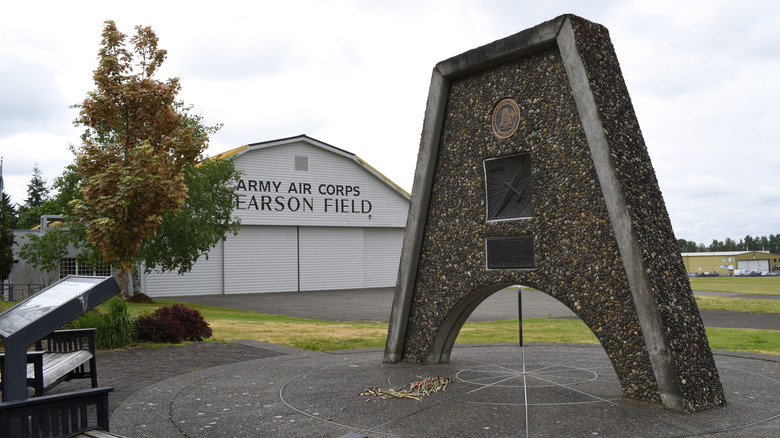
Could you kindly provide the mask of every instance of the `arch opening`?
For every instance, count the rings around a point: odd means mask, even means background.
[[[560,316],[571,316],[584,323],[581,317],[572,309],[563,302],[543,291],[531,286],[508,283],[500,283],[477,290],[470,294],[453,309],[449,313],[443,322],[437,335],[434,340],[432,352],[427,358],[427,363],[443,363],[449,361],[451,352],[464,324],[472,318],[478,310],[489,298],[494,297],[497,305],[503,305],[505,309],[499,310],[493,309],[491,315],[501,314],[500,319],[510,319],[527,318],[526,313],[521,315],[517,296],[513,294],[511,301],[509,297],[501,298],[495,297],[497,293],[511,290],[517,288],[521,288],[526,291],[520,294],[527,294],[531,291],[537,292],[545,298],[539,301],[536,305],[547,303],[552,306],[549,310],[556,312]],[[589,325],[585,324],[598,341],[598,336]],[[527,311],[531,308],[526,303],[521,306]],[[535,317],[554,317],[551,315],[538,315]],[[486,317],[489,311],[484,314],[480,319]]]

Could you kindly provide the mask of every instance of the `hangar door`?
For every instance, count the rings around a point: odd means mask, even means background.
[[[161,273],[157,271],[147,274],[142,274],[142,286],[144,293],[152,297],[220,294],[223,290],[223,248],[224,242],[219,242],[209,253],[208,259],[203,255],[192,267],[191,271],[179,276],[177,271]]]
[[[229,294],[268,292],[285,292],[298,290],[297,245],[297,228],[286,226],[241,226],[238,236],[229,235],[225,243],[225,288],[224,293]]]
[[[738,269],[742,270],[753,271],[769,272],[769,260],[767,259],[765,260],[738,260]]]
[[[238,236],[230,236],[227,242],[225,260],[225,294],[303,291],[364,288],[363,275],[364,271],[363,228],[355,227],[305,227],[283,226],[243,226]]]
[[[228,235],[226,240],[210,251],[208,259],[202,256],[189,272],[181,276],[174,273],[146,275],[145,291],[150,296],[256,293],[392,287],[395,283],[403,239],[403,228],[322,227],[306,226],[246,226],[241,226],[238,236]]]
[[[364,288],[364,258],[363,228],[355,227],[299,227],[300,291]]]

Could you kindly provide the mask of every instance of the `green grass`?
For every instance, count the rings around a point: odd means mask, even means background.
[[[599,342],[595,336],[581,320],[577,319],[523,319],[523,342],[554,343],[582,343],[595,344]],[[494,321],[466,323],[459,333],[456,343],[513,343],[519,341],[519,334],[518,319]]]
[[[707,335],[711,349],[767,354],[780,355],[780,331],[770,330],[738,329],[720,328],[712,327],[706,329]]]
[[[217,342],[238,339],[250,339],[316,351],[326,351],[350,349],[384,347],[388,327],[386,323],[346,322],[324,321],[258,313],[250,311],[184,303],[159,299],[153,304],[129,303],[129,313],[137,315],[151,312],[158,307],[182,304],[200,311],[213,330],[213,338],[208,340]],[[780,355],[780,330],[763,330],[708,328],[707,333],[711,347],[715,349]],[[582,321],[575,319],[523,319],[524,341],[530,343],[597,343],[597,339]],[[518,339],[518,320],[466,323],[457,338],[457,343],[516,343]],[[700,307],[744,311],[777,311],[775,300],[752,300],[736,298],[706,296],[697,298]],[[0,302],[0,309],[9,308],[13,303]],[[156,345],[143,344],[147,347]]]
[[[719,291],[746,294],[769,295],[780,295],[780,277],[698,277],[690,279],[691,288],[695,291]]]
[[[316,351],[326,351],[365,348],[379,348],[385,345],[387,330],[387,323],[333,322],[264,314],[245,310],[229,309],[211,306],[184,304],[199,310],[210,324],[214,333],[214,340],[251,339]],[[577,343],[598,344],[596,337],[580,319],[523,319],[524,343]],[[780,355],[780,331],[764,330],[709,328],[707,332],[711,347],[716,349]],[[496,321],[465,323],[455,343],[518,343],[518,319]],[[131,312],[149,312],[158,306],[176,304],[175,301],[159,300],[155,305],[131,305]]]
[[[780,313],[780,300],[774,299],[750,299],[734,297],[725,297],[710,295],[697,295],[695,298],[699,309],[723,310],[756,313]]]

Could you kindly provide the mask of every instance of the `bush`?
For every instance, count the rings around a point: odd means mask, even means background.
[[[153,313],[139,318],[137,322],[138,326],[138,339],[153,342],[180,343],[184,338],[185,332],[184,326],[169,314],[159,314],[159,310],[167,308],[161,308]]]
[[[162,307],[149,314],[138,319],[138,335],[139,339],[157,342],[179,343],[183,340],[199,341],[212,336],[212,331],[208,324],[203,318],[199,311],[178,304],[171,307]]]
[[[119,297],[112,297],[107,303],[105,311],[99,308],[86,313],[75,320],[70,326],[77,329],[86,328],[96,328],[95,339],[96,348],[106,349],[119,348],[123,347],[133,342],[136,336],[136,327],[135,322],[128,312],[125,300]]]
[[[201,341],[212,336],[212,331],[209,325],[202,316],[199,311],[187,307],[183,305],[174,305],[171,309],[171,313],[176,320],[182,324],[185,330],[184,339],[192,341]]]

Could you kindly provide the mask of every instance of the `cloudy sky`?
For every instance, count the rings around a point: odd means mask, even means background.
[[[78,143],[80,130],[71,124],[77,113],[68,106],[81,102],[91,87],[103,21],[113,18],[124,33],[133,34],[135,25],[151,25],[169,54],[160,78],[181,77],[181,99],[193,106],[210,124],[224,123],[223,129],[211,138],[210,156],[244,144],[305,134],[356,154],[410,192],[411,188],[431,70],[440,61],[566,13],[573,13],[606,26],[610,32],[669,211],[677,237],[700,242],[780,233],[780,151],[777,130],[780,126],[780,4],[774,0],[538,1],[443,0],[343,1],[173,1],[93,2],[71,1],[9,2],[0,16],[0,151],[6,192],[18,203],[23,203],[33,167],[37,164],[49,184],[73,158],[67,146]]]

